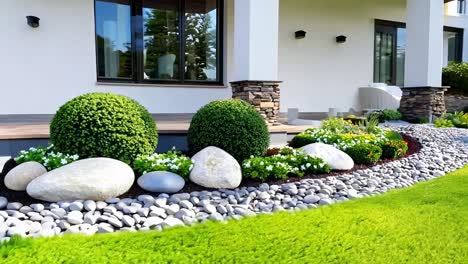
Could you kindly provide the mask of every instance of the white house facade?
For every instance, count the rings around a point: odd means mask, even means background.
[[[140,102],[152,113],[194,113],[202,106],[214,100],[233,97],[232,81],[240,94],[256,87],[275,94],[263,102],[262,108],[285,112],[290,108],[297,108],[302,112],[328,112],[329,107],[360,110],[359,89],[375,82],[410,88],[441,88],[441,69],[451,61],[468,61],[468,19],[465,0],[342,0],[330,1],[308,0],[12,0],[0,1],[0,30],[3,36],[0,46],[1,53],[2,97],[0,115],[53,114],[59,106],[75,96],[91,92],[110,92],[126,95]]]

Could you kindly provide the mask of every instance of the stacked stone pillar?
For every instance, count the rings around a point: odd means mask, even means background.
[[[280,111],[280,91],[279,84],[282,82],[276,81],[237,81],[235,82],[231,82],[232,92],[233,93],[232,97],[235,99],[240,99],[245,101],[253,105],[256,109],[266,121],[270,125],[279,125],[278,119]]]
[[[431,121],[432,117],[438,118],[446,113],[446,109],[444,95],[447,88],[445,87],[411,87],[409,88],[402,88],[403,94],[400,104],[400,111],[406,119],[413,120],[422,118],[426,118]]]

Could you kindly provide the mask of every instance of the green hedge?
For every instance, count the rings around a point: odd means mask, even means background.
[[[449,92],[454,92],[463,94],[468,95],[468,63],[451,63],[449,66],[443,69],[442,77],[442,81],[444,86],[451,86]]]
[[[252,156],[260,156],[266,153],[269,146],[269,132],[265,121],[253,107],[244,101],[231,99],[212,102],[200,109],[193,117],[190,126],[187,137],[190,151],[193,154],[209,146],[215,146],[221,148],[229,153],[240,162]]]
[[[158,136],[155,123],[151,116],[145,108],[135,101],[125,96],[105,93],[90,93],[75,98],[60,107],[53,119],[50,128],[51,140],[57,151],[69,154],[78,154],[80,158],[95,157],[107,157],[117,159],[130,164],[140,155],[148,155],[154,153],[158,140]]]

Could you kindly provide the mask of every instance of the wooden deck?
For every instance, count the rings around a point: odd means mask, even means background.
[[[49,122],[13,123],[15,122],[2,123],[0,120],[0,140],[25,139],[47,139],[50,137],[49,130]],[[190,120],[157,120],[158,132],[160,134],[186,134],[190,124]],[[277,133],[296,134],[302,132],[311,126],[302,126],[281,125],[277,126],[273,126],[269,127],[269,131],[273,134]]]

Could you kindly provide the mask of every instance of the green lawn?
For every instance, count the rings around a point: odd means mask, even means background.
[[[210,223],[188,228],[181,228],[158,232],[99,235],[90,237],[68,236],[61,238],[30,240],[16,240],[0,246],[0,263],[201,263],[445,263],[468,263],[468,166],[464,169],[447,176],[403,190],[394,191],[378,197],[357,200],[319,209],[292,214],[284,213],[247,219],[226,223]]]

